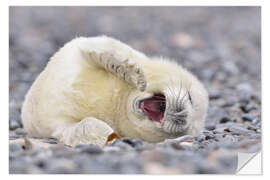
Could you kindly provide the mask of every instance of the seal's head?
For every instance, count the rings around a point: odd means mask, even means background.
[[[175,67],[170,67],[168,71],[156,73],[152,72],[146,72],[147,78],[147,89],[143,92],[135,91],[130,95],[128,104],[132,106],[132,112],[128,115],[129,123],[134,124],[141,129],[138,130],[141,135],[142,139],[154,142],[163,140],[167,138],[173,138],[187,134],[194,135],[198,135],[201,130],[202,130],[207,110],[208,102],[208,96],[206,90],[196,77],[178,65]]]

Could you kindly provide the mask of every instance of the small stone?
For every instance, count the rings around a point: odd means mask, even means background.
[[[61,144],[56,144],[58,145],[54,145],[49,148],[52,150],[53,156],[57,157],[66,158],[66,157],[70,158],[77,153],[75,149],[71,148],[68,147]]]
[[[179,145],[186,147],[192,147],[194,143],[192,142],[180,142]]]
[[[121,149],[119,147],[115,146],[106,146],[106,148],[105,146],[103,150],[106,152],[119,152]]]
[[[46,168],[48,165],[48,159],[42,158],[38,158],[40,159],[36,159],[34,163],[35,165],[42,169]]]
[[[26,136],[27,134],[26,130],[22,128],[17,128],[15,131],[16,135],[19,135]]]
[[[174,141],[179,142],[183,142],[192,141],[196,138],[193,136],[189,135],[185,135],[180,137],[179,137],[175,139],[171,139]]]
[[[212,100],[219,99],[221,97],[220,92],[216,89],[211,89],[209,93],[209,98]]]
[[[257,119],[257,115],[255,114],[243,114],[242,117],[243,120],[246,121],[252,122],[256,117]]]
[[[182,32],[178,32],[174,34],[173,34],[170,39],[170,41],[172,44],[181,48],[189,48],[194,45],[194,39],[189,34]]]
[[[246,135],[250,134],[251,131],[246,129],[242,127],[236,126],[235,127],[233,126],[228,129],[233,133],[231,134],[240,135]]]
[[[34,159],[27,156],[25,157],[21,156],[11,161],[10,160],[9,167],[9,173],[12,174],[29,174],[42,173],[38,167],[34,165],[33,160]]]
[[[247,113],[253,110],[257,110],[258,108],[259,107],[253,104],[248,104],[241,107],[241,109],[246,113]]]
[[[236,88],[239,93],[239,100],[241,103],[248,104],[252,96],[253,89],[252,88],[249,84],[245,83],[237,85],[237,87]]]
[[[20,128],[20,124],[16,121],[12,121],[12,119],[9,123],[9,128],[10,130],[14,130],[18,128]]]
[[[195,141],[202,142],[205,140],[206,136],[202,134],[202,135],[199,136],[195,138],[197,140]]]
[[[238,67],[235,65],[236,64],[230,61],[227,61],[225,62],[223,67],[226,72],[230,75],[236,75],[240,72],[239,71]]]
[[[122,138],[122,141],[128,144],[133,147],[135,147],[135,145],[133,141],[131,139],[127,138]]]
[[[147,174],[164,174],[162,175],[167,174],[179,174],[184,173],[181,170],[181,169],[174,167],[169,167],[165,166],[160,163],[156,162],[147,162],[144,166],[144,173]]]
[[[126,143],[119,139],[117,139],[112,143],[111,142],[110,146],[115,146],[119,147],[123,150],[133,150],[134,148],[130,145]]]
[[[236,104],[237,100],[235,98],[231,97],[229,97],[229,99],[228,97],[222,105],[223,108],[230,107],[231,107]]]
[[[225,144],[225,143],[230,144],[238,142],[237,141],[237,140],[233,135],[229,134],[224,134],[223,136],[223,140],[221,142]]]
[[[208,79],[209,80],[213,79],[213,78],[215,74],[212,70],[206,69],[205,68],[202,72],[202,76],[204,79]]]
[[[205,140],[214,139],[215,138],[215,134],[214,136],[213,132],[209,131],[205,131],[203,132],[205,136]]]
[[[238,84],[236,87],[236,89],[240,92],[248,92],[249,93],[253,91],[253,89],[250,84],[246,83],[240,83],[242,84]]]
[[[213,124],[210,124],[205,126],[206,129],[211,131],[215,129],[217,127]]]
[[[218,72],[216,75],[216,79],[221,82],[225,82],[227,78],[227,75],[223,72]]]
[[[226,123],[230,121],[231,121],[230,117],[226,116],[224,118],[223,116],[220,120],[220,123]]]
[[[73,164],[73,161],[67,159],[63,159],[62,158],[58,159],[51,159],[51,160],[47,165],[48,168],[46,170],[47,173],[54,174],[72,174],[76,173],[75,164],[74,162]]]
[[[257,127],[252,125],[248,125],[247,129],[250,130],[256,131],[258,128]]]
[[[133,142],[136,148],[144,145],[146,143],[138,139],[133,139]]]
[[[216,106],[209,106],[208,111],[207,117],[205,123],[205,127],[212,126],[216,126],[216,125],[219,121],[222,118],[226,116],[227,116],[227,112],[222,108],[219,108],[221,107],[214,105]]]
[[[254,124],[259,124],[260,125],[261,120],[260,116],[255,118],[252,120],[253,125]]]
[[[81,150],[79,151],[83,153],[94,154],[99,154],[103,153],[103,151],[99,146],[91,144],[87,145],[78,145],[75,147]]]
[[[10,152],[14,152],[23,151],[23,147],[19,144],[9,144],[9,150]]]
[[[212,132],[217,133],[219,133],[217,134],[223,133],[227,131],[228,131],[228,127],[221,127],[217,128]]]

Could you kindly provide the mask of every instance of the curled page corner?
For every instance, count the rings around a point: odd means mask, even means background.
[[[262,165],[261,156],[261,152],[249,153],[240,153],[239,151],[238,156],[238,164],[236,174],[243,175],[253,174],[254,175],[261,175],[262,173]]]

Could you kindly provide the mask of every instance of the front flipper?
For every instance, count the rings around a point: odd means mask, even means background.
[[[141,91],[145,90],[147,85],[145,76],[143,70],[135,59],[136,56],[139,60],[141,57],[145,58],[144,55],[140,54],[126,45],[116,40],[102,36],[103,37],[91,38],[87,39],[87,38],[81,40],[79,46],[83,55],[87,62],[91,64],[95,63],[114,74],[121,79],[132,85]]]

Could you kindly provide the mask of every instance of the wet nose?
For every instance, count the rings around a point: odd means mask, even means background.
[[[184,126],[184,124],[185,126],[187,122],[186,121],[186,117],[184,118],[176,118],[175,121],[177,123]]]

